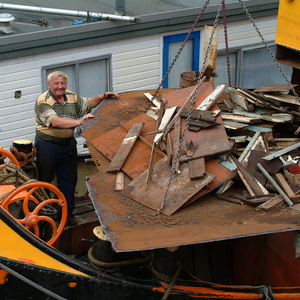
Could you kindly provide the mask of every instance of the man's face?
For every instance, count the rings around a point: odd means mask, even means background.
[[[56,79],[52,79],[50,83],[48,83],[49,88],[52,93],[53,94],[55,98],[61,98],[65,92],[67,87],[67,85],[66,81],[62,76],[58,76]]]

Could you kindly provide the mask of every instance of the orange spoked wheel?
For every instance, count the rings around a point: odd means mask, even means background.
[[[11,162],[17,166],[20,167],[20,165],[18,161],[14,155],[8,151],[4,149],[0,148],[0,154],[1,154],[5,156],[10,159]],[[0,166],[1,168],[5,168],[5,164],[1,164]]]
[[[48,245],[53,245],[57,240],[63,231],[66,224],[68,212],[67,209],[67,203],[65,197],[59,189],[53,185],[45,182],[32,182],[23,185],[13,190],[2,200],[1,207],[5,209],[9,214],[9,205],[17,202],[22,203],[24,216],[23,218],[18,219],[14,217],[17,221],[17,222],[21,224],[26,228],[34,233],[38,237],[40,237],[40,233],[39,222],[47,222],[51,225],[52,229],[52,237],[47,242]],[[34,192],[40,188],[48,189],[54,193],[54,198],[49,199],[39,202],[33,195]],[[51,213],[47,215],[45,211],[53,209],[52,204],[60,206],[62,215],[58,226],[55,221],[50,217]],[[34,208],[29,208],[31,202],[35,203]]]

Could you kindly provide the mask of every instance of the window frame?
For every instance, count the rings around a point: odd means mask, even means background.
[[[173,42],[184,41],[187,35],[187,33],[178,33],[180,34],[175,34],[171,35],[163,36],[163,51],[162,78],[163,78],[169,68],[169,44]],[[200,29],[199,31],[195,31],[190,34],[189,40],[193,40],[192,69],[191,71],[199,71],[200,55],[200,39],[201,33]],[[168,88],[168,76],[163,84],[163,88]]]
[[[75,87],[74,92],[78,94],[79,94],[79,78],[78,74],[79,70],[79,64],[84,63],[91,62],[105,59],[107,60],[106,69],[108,75],[107,82],[107,91],[113,90],[112,89],[112,63],[111,54],[106,54],[108,55],[103,55],[95,57],[84,59],[73,60],[62,63],[52,64],[46,65],[42,67],[41,71],[42,77],[41,75],[42,80],[41,85],[43,91],[41,92],[48,90],[47,77],[46,73],[48,69],[51,69],[65,67],[75,65]]]

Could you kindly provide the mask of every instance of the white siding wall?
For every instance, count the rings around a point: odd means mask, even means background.
[[[241,21],[232,22],[227,25],[228,36],[228,40],[229,48],[233,49],[237,49],[251,47],[255,45],[262,44],[262,41],[252,24],[249,20],[245,20]],[[277,21],[277,16],[271,16],[267,17],[254,19],[256,25],[266,41],[274,44],[275,40]],[[225,45],[224,28],[222,24],[219,27],[218,50],[225,50]]]
[[[104,55],[110,54],[112,58],[112,84],[114,92],[118,92],[135,90],[156,89],[161,79],[162,35],[157,34],[145,37],[135,38],[96,45],[70,49],[0,61],[0,147],[8,149],[12,146],[12,141],[21,138],[34,140],[35,129],[34,105],[39,94],[43,92],[41,75],[43,66],[57,65],[91,58],[100,57]],[[229,42],[230,47],[235,47],[250,46],[261,42],[257,36],[250,21],[240,21],[228,24]],[[274,41],[276,29],[276,17],[270,17],[257,20],[257,24],[267,41]],[[220,25],[219,34],[219,50],[224,49],[224,40],[223,27]],[[14,98],[14,93],[18,90],[22,91],[22,96],[19,100]],[[85,151],[82,147],[83,139],[78,139],[79,151]],[[175,34],[180,32],[172,32]]]

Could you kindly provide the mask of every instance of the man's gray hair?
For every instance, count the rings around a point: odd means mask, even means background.
[[[68,81],[68,78],[66,74],[61,71],[55,71],[51,73],[47,76],[47,83],[49,83],[53,80],[51,79],[57,79],[58,76],[62,76],[65,80],[67,84]]]

